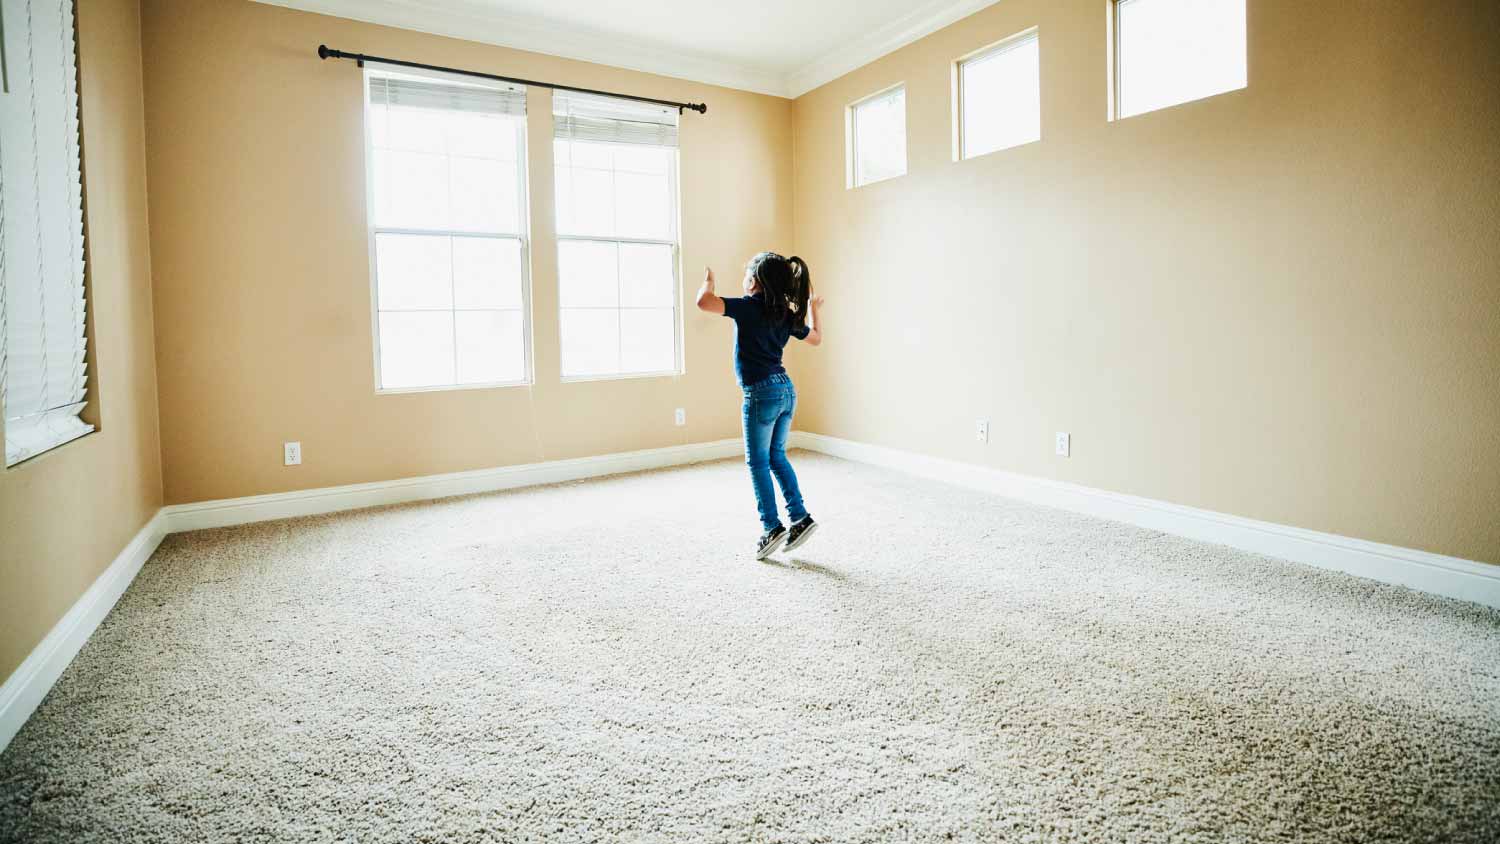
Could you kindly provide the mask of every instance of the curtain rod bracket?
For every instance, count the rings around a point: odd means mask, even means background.
[[[436,71],[487,79],[531,87],[537,87],[610,97],[676,108],[680,116],[687,109],[706,115],[707,103],[686,103],[604,91],[497,75],[488,73],[386,58],[358,53],[348,53],[319,44],[317,52],[320,59],[353,59],[359,67],[364,68],[367,62]]]

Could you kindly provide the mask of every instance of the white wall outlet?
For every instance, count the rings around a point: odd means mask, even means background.
[[[1070,434],[1065,432],[1057,432],[1055,436],[1055,451],[1056,455],[1066,457],[1070,456]]]
[[[302,448],[300,442],[286,442],[284,445],[284,465],[288,466],[299,465],[302,463]]]
[[[977,441],[981,443],[988,443],[988,420],[984,419],[977,419],[975,425],[975,436]]]
[[[674,421],[676,426],[686,426],[686,413],[685,408],[676,408],[674,416]]]

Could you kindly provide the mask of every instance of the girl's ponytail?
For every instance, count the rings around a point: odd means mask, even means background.
[[[800,257],[785,258],[778,254],[770,252],[762,252],[753,257],[748,269],[754,276],[762,294],[767,317],[773,323],[791,322],[793,326],[799,330],[806,325],[808,304],[811,290],[810,275],[807,265]]]
[[[811,288],[810,272],[805,261],[798,256],[793,256],[787,259],[791,269],[792,283],[788,292],[788,298],[794,326],[800,329],[806,325]]]

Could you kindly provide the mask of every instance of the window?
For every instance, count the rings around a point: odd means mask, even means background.
[[[10,466],[94,431],[79,415],[86,404],[87,374],[85,272],[78,103],[72,0],[34,0],[26,14],[5,15],[2,33],[8,49],[0,52],[7,92],[0,96],[0,402],[4,411],[5,466]]]
[[[1116,0],[1115,13],[1117,115],[1127,117],[1247,87],[1246,0]]]
[[[847,111],[847,135],[849,139],[849,163],[848,186],[852,188],[903,175],[907,169],[906,153],[905,86],[898,86],[851,105]]]
[[[377,386],[389,391],[526,383],[529,379],[529,350],[525,178],[525,89],[469,84],[448,79],[371,71],[367,74],[371,242],[374,284]]]
[[[556,208],[558,233],[561,375],[573,379],[671,374],[680,372],[678,254],[677,113],[673,109],[557,90],[554,94]]]
[[[1040,101],[1039,40],[1037,31],[1033,29],[958,61],[955,78],[958,107],[958,158],[969,158],[1039,140],[1041,136]]]

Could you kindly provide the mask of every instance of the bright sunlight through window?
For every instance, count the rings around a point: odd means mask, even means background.
[[[849,152],[850,162],[849,187],[857,187],[906,174],[907,165],[905,91],[903,86],[878,94],[851,106],[848,112],[850,147]]]
[[[1117,0],[1115,22],[1117,43],[1116,70],[1119,117],[1128,117],[1246,87],[1247,83],[1246,0]]]
[[[677,116],[674,110],[560,91],[554,95],[556,194],[559,266],[561,369],[564,378],[592,378],[670,374],[680,372],[677,263]]]
[[[957,76],[960,121],[959,128],[960,158],[969,158],[1039,140],[1041,136],[1039,55],[1039,36],[1032,30],[959,62]]]
[[[522,383],[528,380],[524,184],[524,90],[486,87],[437,79],[371,72],[368,78],[369,158],[372,180],[371,229],[376,301],[377,383],[382,391]]]

